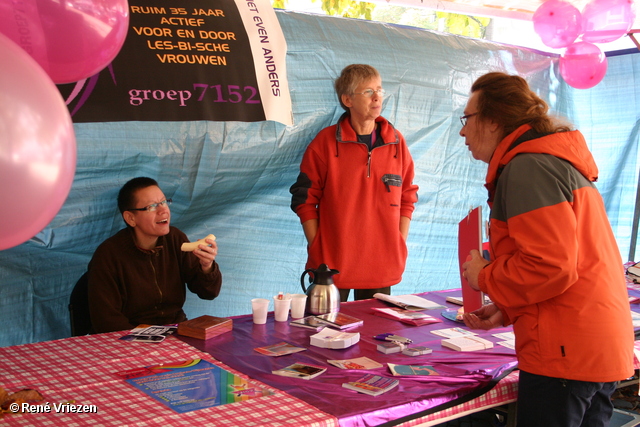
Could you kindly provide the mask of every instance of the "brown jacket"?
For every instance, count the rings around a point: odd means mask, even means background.
[[[198,259],[191,253],[180,251],[181,244],[188,241],[186,234],[172,226],[168,235],[159,238],[157,247],[151,251],[142,250],[135,245],[133,237],[133,230],[128,228],[122,230],[103,242],[96,250],[89,264],[89,303],[93,328],[96,333],[131,329],[140,324],[163,325],[176,323],[187,319],[182,308],[186,298],[185,282],[189,289],[203,299],[211,300],[217,297],[221,288],[222,278],[218,265],[214,262],[213,271],[207,275],[202,272]]]

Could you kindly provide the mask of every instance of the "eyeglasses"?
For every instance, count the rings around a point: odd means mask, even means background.
[[[170,205],[172,203],[172,199],[170,198],[162,201],[158,203],[154,203],[149,205],[142,208],[132,208],[127,210],[134,211],[142,211],[155,212],[159,206],[163,206],[162,207]]]
[[[463,127],[466,126],[469,118],[479,114],[478,112],[474,113],[473,113],[461,116],[460,119],[461,123]]]
[[[371,89],[367,89],[362,92],[358,93],[354,93],[354,95],[360,94],[370,99],[373,95],[375,93],[382,97],[386,94],[386,92],[383,88],[375,90]]]

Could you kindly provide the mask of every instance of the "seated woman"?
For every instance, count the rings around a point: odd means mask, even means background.
[[[127,182],[121,189],[118,196],[118,207],[127,226],[103,242],[96,250],[89,264],[88,275],[88,291],[92,325],[95,332],[106,332],[131,329],[141,324],[162,325],[178,323],[187,319],[182,308],[186,298],[186,287],[203,299],[212,300],[218,296],[222,285],[222,275],[215,260],[218,250],[216,240],[208,239],[193,252],[182,252],[181,245],[189,240],[182,231],[170,225],[170,199],[166,198],[155,180],[145,177],[138,177]]]

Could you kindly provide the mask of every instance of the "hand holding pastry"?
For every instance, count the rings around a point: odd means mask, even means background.
[[[205,239],[198,240],[197,242],[192,242],[198,244],[197,250],[193,250],[192,253],[199,259],[202,269],[204,273],[208,273],[212,271],[214,262],[217,255],[218,249],[217,243],[214,235],[211,239],[208,235]]]
[[[209,234],[209,235],[202,239],[198,240],[194,242],[186,242],[182,244],[181,249],[182,251],[189,252],[196,251],[194,250],[199,249],[199,245],[211,245],[208,243],[206,243],[206,239],[207,240],[215,241],[216,239],[215,235],[211,234]]]

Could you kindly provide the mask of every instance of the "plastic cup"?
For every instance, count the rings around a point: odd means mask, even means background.
[[[291,297],[291,317],[296,319],[304,317],[307,297],[307,295],[303,294],[292,294]]]
[[[275,320],[280,322],[288,320],[289,311],[291,302],[290,296],[279,295],[273,297],[274,301],[274,312]]]
[[[269,300],[262,298],[255,298],[251,300],[253,319],[254,324],[265,324],[266,322],[269,305]]]

